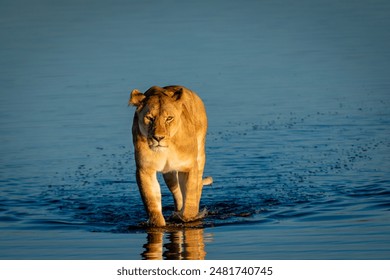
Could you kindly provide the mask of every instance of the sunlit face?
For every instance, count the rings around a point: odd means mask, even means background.
[[[147,141],[150,148],[155,151],[161,151],[164,149],[169,147],[170,140],[175,134],[179,128],[181,111],[181,104],[177,103],[167,96],[158,96],[156,95],[149,98],[145,105],[138,114],[138,122],[141,133],[147,138]]]

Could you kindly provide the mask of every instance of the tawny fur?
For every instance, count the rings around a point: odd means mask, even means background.
[[[197,219],[199,211],[199,206],[203,185],[212,184],[212,177],[203,178],[203,174],[205,162],[205,141],[207,129],[207,117],[203,102],[193,91],[181,86],[169,86],[162,88],[155,86],[147,90],[144,94],[137,90],[131,92],[129,104],[137,107],[134,116],[132,131],[136,165],[136,179],[144,205],[149,217],[148,223],[152,226],[165,226],[166,223],[162,213],[160,185],[157,180],[157,172],[163,173],[164,179],[174,198],[176,215],[185,222]]]

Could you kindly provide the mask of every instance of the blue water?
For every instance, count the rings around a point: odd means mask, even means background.
[[[51,1],[19,1],[0,2],[0,163],[0,259],[376,259],[390,259],[390,4],[385,1],[187,1]],[[135,169],[131,136],[131,125],[134,108],[127,107],[129,92],[134,88],[145,90],[153,85],[164,85],[181,84],[197,92],[204,99],[209,118],[206,175],[214,178],[213,186],[204,188],[201,207],[207,209],[209,215],[201,222],[185,225],[171,225],[164,230],[148,229],[143,226],[146,217],[135,181]],[[168,217],[173,212],[173,200],[163,183],[163,213]]]

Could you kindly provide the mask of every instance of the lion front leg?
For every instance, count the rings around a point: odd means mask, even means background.
[[[158,182],[156,172],[145,171],[141,169],[137,169],[136,174],[137,182],[142,199],[149,218],[148,223],[151,226],[162,227],[166,225],[165,220],[162,213],[161,196],[161,191],[160,186]]]
[[[181,219],[185,222],[192,221],[196,219],[198,215],[199,211],[199,196],[198,192],[199,188],[198,175],[198,170],[195,168],[189,172],[179,172],[179,181],[180,187],[183,197],[183,206],[179,214]]]

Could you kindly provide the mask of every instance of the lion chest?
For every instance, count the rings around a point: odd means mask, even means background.
[[[183,172],[188,171],[193,168],[195,159],[192,154],[179,154],[169,149],[165,151],[150,151],[147,153],[142,153],[140,157],[141,161],[142,168],[152,169],[158,172],[166,173],[172,171],[181,171]]]
[[[174,155],[170,157],[168,156],[162,169],[158,170],[159,171],[164,173],[172,171],[187,171],[193,167],[193,160],[190,158],[182,157],[178,157]]]

